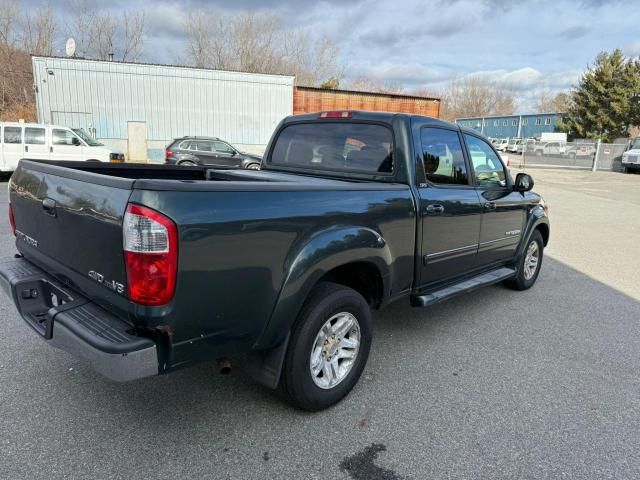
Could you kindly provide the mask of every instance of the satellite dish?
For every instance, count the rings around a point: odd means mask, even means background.
[[[66,42],[65,50],[68,57],[72,57],[75,55],[76,47],[76,43],[74,39],[75,38],[69,38]]]

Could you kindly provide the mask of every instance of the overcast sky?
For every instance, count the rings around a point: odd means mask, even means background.
[[[242,9],[275,10],[288,26],[305,30],[319,36],[326,35],[338,44],[343,62],[347,65],[347,79],[365,75],[383,82],[401,83],[409,90],[425,87],[432,90],[440,90],[452,77],[474,74],[482,74],[511,85],[520,100],[520,110],[527,110],[536,91],[544,87],[554,91],[566,90],[577,81],[581,73],[600,51],[621,48],[629,56],[640,56],[640,0],[534,0],[522,1],[492,0],[461,0],[349,1],[235,0],[231,1],[99,0],[104,7],[116,12],[126,9],[147,9],[145,59],[152,62],[171,63],[179,59],[184,44],[183,31],[184,14],[194,8],[207,8],[213,12],[232,13]]]

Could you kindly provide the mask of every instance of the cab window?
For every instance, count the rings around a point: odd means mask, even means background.
[[[52,145],[62,145],[71,146],[76,144],[80,144],[79,140],[71,131],[63,129],[52,129]],[[75,137],[75,143],[73,142]]]
[[[421,131],[422,162],[427,179],[432,183],[448,185],[468,185],[469,181],[466,164],[465,164],[462,146],[457,132],[445,129],[425,127]]]
[[[499,157],[486,141],[472,135],[464,134],[465,140],[468,149],[469,157],[473,166],[475,178],[479,186],[487,186],[504,187],[507,185],[506,180],[506,173],[504,165]]]

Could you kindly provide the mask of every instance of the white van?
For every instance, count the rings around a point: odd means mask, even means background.
[[[81,129],[74,129],[63,126],[28,123],[0,122],[0,172],[13,172],[17,166],[19,160],[23,158],[45,160],[91,161],[110,162],[121,162],[125,159],[122,154],[114,152],[109,148],[98,142]]]

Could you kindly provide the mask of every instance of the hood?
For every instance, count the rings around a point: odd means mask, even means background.
[[[640,148],[635,148],[630,150],[629,150],[623,153],[625,154],[622,155],[640,155]]]

